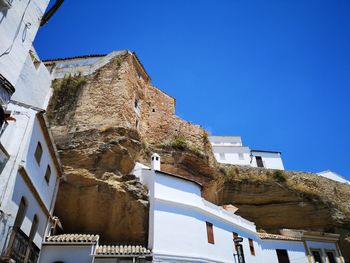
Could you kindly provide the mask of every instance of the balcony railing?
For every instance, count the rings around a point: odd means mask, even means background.
[[[40,250],[34,243],[30,241],[28,237],[22,230],[18,229],[12,231],[9,247],[7,251],[7,255],[16,262],[19,263],[25,262],[30,263],[35,263],[37,262]],[[27,261],[25,261],[26,259],[27,257]]]

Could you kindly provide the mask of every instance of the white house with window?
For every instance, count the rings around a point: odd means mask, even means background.
[[[338,246],[339,235],[298,230],[283,229],[280,234],[260,233],[256,231],[255,224],[235,214],[236,208],[230,204],[220,207],[207,201],[201,197],[202,186],[196,181],[173,174],[161,171],[159,154],[152,154],[151,168],[139,163],[135,165],[133,172],[148,189],[150,202],[148,247],[128,245],[98,245],[98,235],[68,234],[47,237],[40,258],[40,262],[63,262],[67,263],[110,262],[220,262],[251,263],[345,263]]]
[[[258,150],[254,150],[247,146],[243,146],[242,140],[240,136],[209,136],[215,158],[220,163],[238,165],[245,165],[254,167],[258,167],[272,169],[277,169],[284,170],[283,162],[281,156],[281,152],[274,151]]]
[[[48,230],[48,225],[52,217],[57,192],[61,175],[61,167],[50,135],[47,128],[45,117],[42,112],[32,109],[28,106],[9,104],[8,108],[17,121],[9,123],[1,136],[0,141],[3,149],[6,153],[5,157],[6,161],[0,175],[0,245],[2,258],[10,258],[16,260],[16,262],[36,262],[41,246],[44,237]]]
[[[44,112],[47,106],[51,91],[51,75],[37,56],[33,48],[26,58],[15,86],[16,90],[7,106],[6,112],[12,118],[1,127],[0,138],[0,246],[0,261],[13,259],[17,262],[36,262],[42,243],[43,239],[49,230],[60,179],[62,178],[61,166],[48,127]]]
[[[153,154],[151,164],[151,169],[141,164],[137,164],[133,172],[148,189],[150,201],[149,224],[149,237],[148,244],[153,254],[153,262],[217,262],[296,263],[318,262],[318,253],[325,263],[344,263],[337,245],[339,235],[334,234],[318,233],[299,230],[281,230],[281,234],[258,233],[254,223],[247,220],[235,214],[231,211],[232,206],[224,206],[227,210],[209,202],[201,197],[202,186],[195,181],[176,175],[167,173],[160,170],[160,155]]]

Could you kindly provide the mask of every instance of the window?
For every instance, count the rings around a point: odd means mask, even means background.
[[[263,161],[261,156],[256,156],[256,159],[257,167],[264,167]]]
[[[39,221],[39,219],[37,215],[34,215],[31,228],[29,236],[29,240],[32,241],[33,241],[34,237],[35,237],[35,233],[37,232]]]
[[[15,220],[14,224],[14,228],[15,228],[19,229],[21,226],[25,216],[27,210],[28,204],[26,198],[22,196],[19,206],[17,214]]]
[[[323,260],[322,262],[320,251],[316,250],[313,250],[311,251],[313,256],[314,260],[315,263],[323,263]]]
[[[219,155],[221,160],[226,160],[225,153],[220,153]]]
[[[249,238],[248,240],[249,242],[249,246],[251,255],[255,256],[255,252],[253,240]]]
[[[290,263],[288,254],[287,250],[283,249],[276,249],[277,256],[278,258],[278,262],[281,263]]]
[[[35,152],[35,158],[38,164],[40,165],[40,163],[42,156],[43,150],[40,142],[38,142]]]
[[[213,228],[213,224],[208,222],[206,222],[207,234],[208,243],[214,244],[214,239]]]
[[[134,102],[134,108],[137,109],[138,109],[139,105],[139,100],[136,98]]]
[[[1,144],[0,145],[0,175],[3,170],[9,158],[9,155],[8,154]]]
[[[49,165],[48,165],[46,170],[45,177],[45,181],[49,184],[51,173],[51,169]]]
[[[330,262],[328,263],[336,263],[335,257],[333,252],[331,251],[327,251],[326,253],[328,261]]]
[[[243,160],[244,158],[244,157],[243,153],[239,153],[238,156],[239,154],[239,160]]]

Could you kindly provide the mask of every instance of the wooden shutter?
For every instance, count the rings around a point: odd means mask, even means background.
[[[212,223],[206,222],[207,234],[208,243],[214,244],[214,240],[213,225]]]
[[[247,239],[249,240],[249,244],[250,250],[251,255],[255,256],[255,252],[253,240],[251,239]]]

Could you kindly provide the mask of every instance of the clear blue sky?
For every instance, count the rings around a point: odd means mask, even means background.
[[[286,168],[290,170],[318,171],[330,169],[350,179],[350,106],[350,1],[346,0],[263,0],[210,0],[126,0],[86,1],[66,0],[49,23],[40,29],[35,45],[42,59],[101,53],[107,53],[113,50],[128,49],[136,52],[152,79],[152,83],[177,98],[177,114],[185,119],[203,126],[213,135],[241,135],[245,145],[258,149],[282,151]]]

